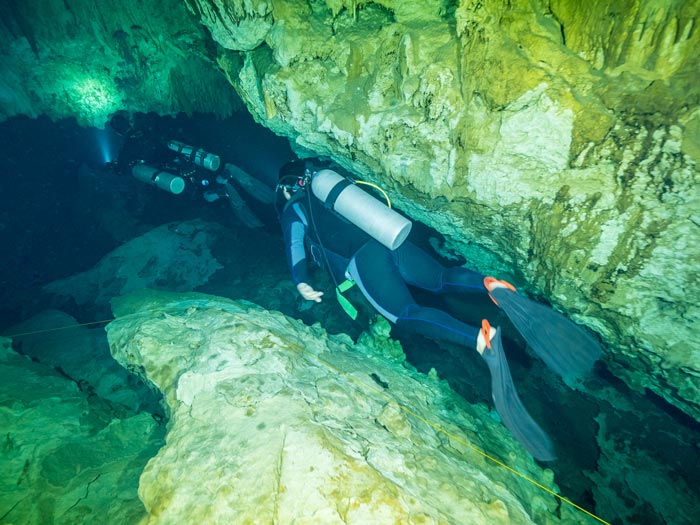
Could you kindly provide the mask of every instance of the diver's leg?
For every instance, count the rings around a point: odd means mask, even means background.
[[[494,330],[485,319],[482,324],[482,333],[485,332],[490,341],[478,350],[489,367],[492,383],[492,398],[503,423],[511,432],[535,458],[541,461],[551,461],[557,458],[550,438],[532,418],[522,403],[515,388],[506,358],[502,348],[500,329],[493,334]]]
[[[469,292],[487,294],[483,282],[484,276],[478,273],[462,267],[454,267],[446,268],[427,253],[415,245],[409,242],[404,242],[393,254],[402,278],[410,285],[437,293],[460,292]]]
[[[401,276],[408,284],[438,293],[457,292],[468,292],[489,295],[500,309],[504,311],[518,331],[532,348],[545,362],[549,367],[566,379],[581,377],[589,371],[601,353],[600,345],[588,332],[552,309],[519,295],[513,286],[506,282],[486,277],[462,267],[445,268],[424,251],[411,243],[405,242],[392,253]],[[428,312],[417,315],[430,316]]]
[[[238,220],[243,223],[243,225],[249,228],[260,228],[264,226],[262,222],[252,211],[238,192],[230,183],[226,182],[224,185],[231,209]]]
[[[445,340],[472,348],[476,348],[479,329],[461,322],[443,311],[418,305],[408,289],[395,259],[395,254],[375,241],[369,241],[353,258],[347,270],[365,296],[379,313],[394,323],[435,340]]]
[[[392,322],[435,340],[445,340],[475,349],[480,353],[488,365],[492,380],[492,391],[494,402],[506,425],[534,457],[541,460],[550,460],[554,458],[551,442],[547,436],[531,418],[520,401],[515,390],[505,356],[501,348],[500,331],[493,330],[485,321],[481,330],[459,321],[440,310],[420,306],[416,304],[400,274],[394,253],[375,241],[369,241],[352,259],[347,271],[365,296],[379,312]]]
[[[520,295],[513,286],[506,282],[487,277],[484,281],[484,285],[492,299],[507,316],[535,353],[554,371],[562,376],[567,384],[588,374],[600,356],[602,350],[597,340],[585,329],[551,308]]]

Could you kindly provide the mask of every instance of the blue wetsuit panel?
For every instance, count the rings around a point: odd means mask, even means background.
[[[363,293],[376,309],[391,321],[432,339],[448,341],[475,348],[479,329],[461,322],[443,311],[418,305],[412,295],[403,276],[410,274],[412,269],[419,268],[423,265],[423,270],[428,267],[424,258],[425,252],[412,245],[406,243],[393,252],[374,240],[370,241],[360,249],[351,262],[350,273]],[[438,264],[431,265],[433,271],[439,271],[437,275],[414,271],[410,283],[424,288],[432,282],[435,289],[441,281],[442,267]],[[416,266],[412,267],[413,260],[412,255],[416,255]]]

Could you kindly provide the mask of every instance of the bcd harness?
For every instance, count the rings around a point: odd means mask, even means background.
[[[312,227],[325,264],[321,264],[316,258],[312,249],[312,255],[320,267],[326,265],[334,284],[337,300],[343,309],[354,321],[357,317],[358,311],[342,293],[346,291],[355,285],[355,281],[348,277],[345,281],[338,283],[329,260],[315,221],[310,185],[313,175],[307,170],[303,177],[284,177],[297,179],[295,184],[278,184],[278,188],[283,186],[289,189],[297,188],[306,190],[309,210],[310,222]],[[386,192],[380,187],[372,183],[361,181],[356,181],[343,177],[328,193],[324,199],[318,199],[327,210],[344,222],[351,224],[353,223],[335,209],[336,202],[343,191],[350,186],[363,184],[372,187],[381,193],[386,201],[386,207],[391,209],[391,202]]]
[[[355,281],[349,278],[339,284],[336,279],[329,261],[314,218],[311,191],[306,189],[311,224],[313,228],[317,242],[329,273],[334,284],[336,298],[341,307],[351,319],[356,320],[358,314],[357,310],[343,294],[343,293],[351,288],[355,285]],[[323,203],[324,207],[342,219],[345,220],[332,209],[333,203],[343,189],[353,183],[346,178],[347,183],[339,184],[340,188],[337,192],[334,187],[334,190],[325,203]]]

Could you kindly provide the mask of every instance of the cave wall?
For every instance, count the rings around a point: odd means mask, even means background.
[[[242,107],[240,100],[216,68],[207,32],[178,0],[147,2],[128,0],[121,2],[95,2],[87,0],[41,1],[10,0],[4,4],[0,19],[0,121],[16,114],[24,114],[34,117],[45,114],[55,118],[74,117],[82,124],[102,127],[110,115],[119,109],[166,114],[180,112],[215,112],[225,117]]]
[[[117,108],[166,112],[189,108],[231,111],[229,82],[257,120],[293,142],[299,153],[326,154],[351,170],[392,190],[399,206],[446,235],[445,250],[462,254],[476,269],[505,276],[596,330],[607,342],[606,363],[636,389],[648,388],[700,419],[700,362],[697,264],[700,260],[700,195],[695,186],[700,148],[698,1],[626,1],[622,3],[524,0],[497,2],[294,0],[195,0],[120,4],[112,8],[68,0],[37,5],[16,5],[4,18],[2,75],[1,116],[18,113],[78,116],[84,122],[96,122]],[[115,95],[103,111],[83,113],[76,72],[98,76]],[[80,38],[89,38],[95,44],[87,51]]]

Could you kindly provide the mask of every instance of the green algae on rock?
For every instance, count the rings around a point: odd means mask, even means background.
[[[12,2],[2,17],[3,29],[0,34],[0,120],[19,113],[34,117],[44,114],[54,118],[75,117],[81,124],[102,127],[112,113],[122,109],[167,114],[178,112],[215,112],[227,116],[242,106],[240,100],[221,74],[214,67],[205,31],[195,22],[182,2],[174,0],[151,2],[129,1],[105,3],[77,0],[69,2]]]
[[[111,406],[93,395],[79,390],[78,385],[51,367],[31,361],[11,350],[9,339],[0,338],[0,424],[3,434],[0,449],[0,506],[2,523],[71,523],[78,524],[107,523],[134,523],[144,515],[144,509],[137,496],[138,478],[148,458],[154,454],[161,442],[161,433],[150,413],[137,414]]]

